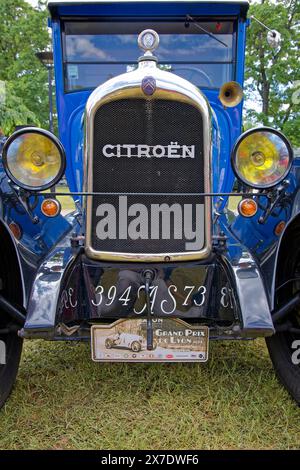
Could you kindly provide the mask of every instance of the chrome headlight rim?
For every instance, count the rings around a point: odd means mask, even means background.
[[[65,172],[66,168],[66,155],[65,150],[62,144],[58,138],[54,134],[47,130],[41,128],[33,127],[25,127],[16,131],[6,140],[2,150],[2,160],[4,169],[9,179],[17,186],[25,190],[32,192],[38,192],[47,190],[56,185],[62,178]],[[8,151],[12,143],[18,138],[25,134],[37,134],[41,135],[50,139],[57,148],[59,152],[61,159],[61,163],[59,171],[56,176],[52,181],[40,186],[33,186],[27,185],[19,181],[12,173],[9,168],[8,161]]]
[[[264,190],[265,189],[273,188],[282,182],[286,178],[290,171],[293,163],[294,155],[293,149],[291,144],[287,137],[280,131],[276,129],[266,126],[261,126],[250,129],[241,134],[235,143],[232,150],[231,155],[231,163],[233,171],[238,180],[242,182],[245,185],[251,188],[256,189]],[[267,185],[255,184],[248,181],[241,175],[236,167],[236,154],[239,147],[241,143],[244,139],[250,135],[259,132],[267,132],[272,133],[280,137],[286,146],[288,150],[289,156],[289,164],[285,172],[278,180],[273,183],[268,183]]]

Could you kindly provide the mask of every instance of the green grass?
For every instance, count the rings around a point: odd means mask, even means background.
[[[234,196],[230,196],[228,202],[228,209],[234,212],[238,211],[237,210],[238,205],[242,198],[240,197]]]
[[[0,414],[0,449],[218,449],[298,449],[300,445],[299,409],[277,381],[263,341],[253,342],[234,342],[211,343],[211,358],[206,365],[186,364],[158,364],[154,365],[134,364],[95,364],[91,362],[89,344],[49,343],[41,341],[26,342],[16,387],[10,399]]]
[[[64,212],[65,214],[71,212],[75,210],[75,206],[73,198],[69,196],[57,196],[57,198],[60,202],[62,207],[63,214]],[[57,186],[56,188],[56,192],[64,192],[69,193],[69,188],[65,186]]]

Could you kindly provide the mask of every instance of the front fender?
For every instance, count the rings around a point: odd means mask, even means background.
[[[6,231],[13,246],[15,255],[17,260],[22,279],[24,308],[26,308],[35,275],[39,267],[48,254],[64,235],[72,229],[72,223],[70,219],[60,215],[54,218],[48,218],[43,215],[40,208],[43,198],[39,197],[31,196],[30,201],[32,205],[31,215],[21,203],[16,193],[10,185],[7,177],[0,160],[0,223],[2,228]],[[11,223],[17,224],[20,230],[21,236],[18,240],[13,236],[9,228]],[[33,220],[35,216],[37,223]]]

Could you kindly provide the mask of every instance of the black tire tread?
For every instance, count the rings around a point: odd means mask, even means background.
[[[287,332],[280,332],[266,339],[267,348],[277,376],[279,380],[300,407],[300,365],[296,365],[292,363],[292,352],[291,345],[294,338]],[[287,280],[293,277],[293,272],[300,258],[300,227],[296,226],[285,240],[281,249],[281,262],[278,277],[276,281],[276,285],[281,285]],[[284,289],[279,300],[282,303],[289,299],[292,293],[289,289]]]

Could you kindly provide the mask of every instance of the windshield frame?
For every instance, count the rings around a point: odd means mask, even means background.
[[[138,61],[138,56],[135,60],[113,61],[101,61],[97,60],[93,61],[89,60],[85,61],[76,61],[67,59],[66,31],[65,24],[70,23],[122,23],[126,22],[139,24],[145,22],[151,23],[152,28],[155,29],[155,23],[183,23],[187,20],[185,16],[176,17],[166,16],[159,16],[154,18],[146,17],[111,17],[110,18],[96,17],[88,18],[90,17],[63,18],[61,22],[62,60],[63,64],[64,94],[70,94],[91,91],[98,87],[84,87],[76,89],[72,89],[68,88],[68,65],[103,65],[137,65]],[[172,61],[165,62],[159,61],[158,65],[172,64],[183,65],[219,64],[232,66],[230,80],[236,80],[237,70],[238,42],[238,18],[235,16],[200,16],[194,17],[198,23],[207,22],[233,22],[232,43],[232,60],[228,61],[207,61],[203,60],[191,61]],[[219,90],[219,86],[214,87],[202,86],[197,86],[201,89],[214,90]],[[112,30],[111,34],[121,34]],[[196,26],[190,23],[190,29]]]

